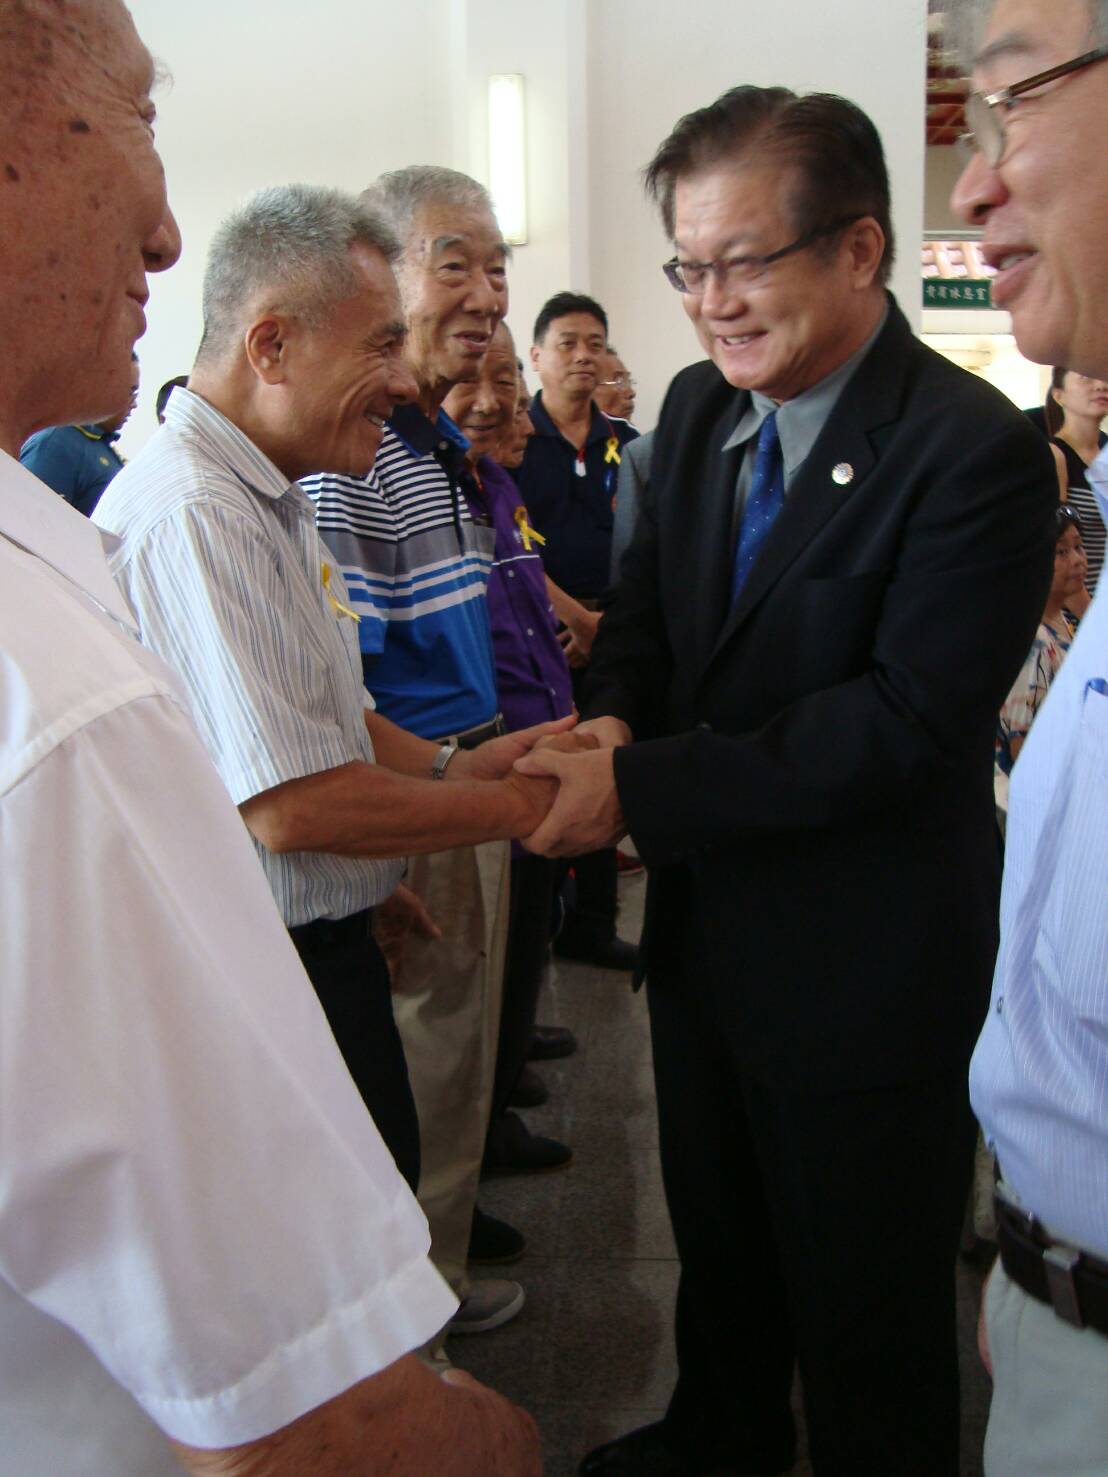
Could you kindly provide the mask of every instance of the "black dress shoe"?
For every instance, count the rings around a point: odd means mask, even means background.
[[[582,1477],[694,1477],[709,1470],[698,1463],[697,1459],[667,1437],[663,1423],[659,1422],[632,1431],[621,1437],[597,1448],[584,1457],[578,1469]]]
[[[630,972],[635,968],[638,956],[638,948],[625,940],[615,936],[605,942],[582,947],[571,942],[564,942],[562,938],[556,939],[553,946],[554,953],[562,958],[588,963],[598,967]]]
[[[778,1453],[763,1463],[748,1464],[706,1459],[689,1450],[668,1432],[663,1421],[635,1430],[590,1452],[582,1461],[578,1470],[582,1477],[773,1477],[789,1471],[794,1461],[792,1454]]]
[[[549,1100],[549,1090],[539,1074],[525,1065],[516,1084],[508,1100],[510,1107],[529,1108],[540,1106]]]
[[[528,1055],[530,1060],[550,1060],[568,1057],[577,1051],[578,1044],[574,1033],[567,1028],[536,1025],[533,1030]]]
[[[490,1124],[482,1165],[482,1174],[536,1173],[564,1168],[572,1162],[573,1153],[570,1147],[556,1140],[533,1134],[516,1114],[507,1111]]]
[[[481,1264],[507,1264],[518,1260],[526,1250],[527,1242],[522,1233],[508,1223],[485,1213],[475,1205],[473,1213],[468,1253],[469,1261]]]

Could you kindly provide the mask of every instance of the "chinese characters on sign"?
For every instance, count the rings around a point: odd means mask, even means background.
[[[930,278],[923,281],[923,306],[928,307],[965,308],[991,308],[991,281],[987,279],[981,280],[965,279],[957,280]]]

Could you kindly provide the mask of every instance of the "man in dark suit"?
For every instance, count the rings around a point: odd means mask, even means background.
[[[676,1326],[679,1378],[666,1418],[589,1454],[581,1472],[645,1476],[787,1471],[796,1445],[789,1390],[799,1365],[814,1470],[823,1477],[947,1477],[959,1469],[954,1264],[974,1145],[965,1068],[986,1007],[995,946],[999,864],[991,785],[995,715],[1032,639],[1048,580],[1055,490],[1043,438],[1000,395],[918,344],[885,287],[892,255],[887,176],[880,141],[869,119],[845,99],[742,86],[681,121],[647,172],[677,254],[665,268],[710,357],[675,378],[655,435],[649,484],[614,602],[600,628],[583,724],[609,746],[584,756],[536,755],[520,767],[560,778],[560,800],[529,844],[554,854],[608,843],[628,829],[651,872],[644,943],[666,1191],[682,1264]]]

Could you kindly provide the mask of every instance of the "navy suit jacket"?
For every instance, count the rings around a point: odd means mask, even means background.
[[[729,609],[731,518],[741,450],[721,450],[750,400],[706,361],[679,373],[669,390],[654,440],[650,479],[616,593],[598,633],[582,712],[624,718],[638,742],[615,753],[616,784],[630,833],[651,870],[642,958],[651,987],[714,989],[750,1068],[781,1083],[822,1090],[881,1085],[961,1069],[983,1020],[996,946],[1000,863],[991,785],[996,714],[1027,652],[1042,612],[1051,573],[1056,479],[1044,439],[1005,397],[920,344],[895,304],[882,332],[847,386],[801,469],[735,608]],[[711,966],[702,985],[687,981],[679,945],[692,894]]]

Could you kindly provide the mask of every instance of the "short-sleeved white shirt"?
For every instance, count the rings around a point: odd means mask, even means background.
[[[134,637],[130,616],[105,567],[98,530],[0,452],[0,1170],[0,1466],[23,1477],[154,1477],[177,1470],[158,1428],[184,1443],[218,1448],[257,1439],[383,1368],[438,1330],[456,1303],[429,1262],[427,1225],[364,1109],[280,919],[244,827],[202,748],[173,677]]]

